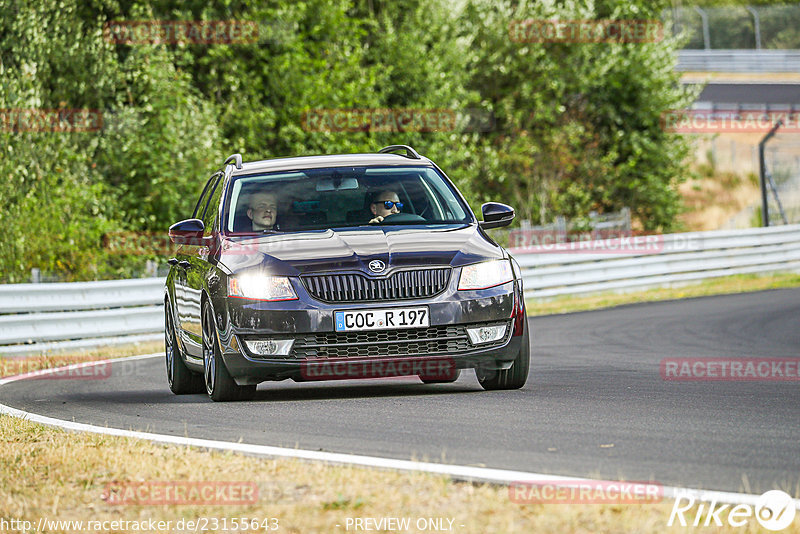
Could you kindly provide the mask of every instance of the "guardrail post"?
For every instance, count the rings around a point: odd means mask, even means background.
[[[41,281],[41,273],[39,268],[32,268],[31,271],[31,283],[40,283]]]
[[[744,7],[753,15],[754,21],[755,43],[757,51],[761,49],[761,45],[760,22],[758,12],[751,6],[746,6]]]
[[[697,6],[694,6],[694,9],[700,14],[702,22],[703,34],[704,46],[705,50],[710,50],[710,35],[708,19],[707,13],[704,10]]]
[[[782,120],[779,120],[775,125],[759,143],[758,147],[759,153],[759,162],[760,180],[762,200],[762,226],[769,227],[768,201],[767,190],[767,174],[765,156],[765,145],[775,134],[782,124]]]

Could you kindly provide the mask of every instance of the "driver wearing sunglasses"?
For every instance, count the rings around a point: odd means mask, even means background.
[[[370,224],[382,222],[388,215],[400,213],[404,205],[399,200],[398,194],[390,190],[378,191],[370,205],[370,210],[374,217],[369,222]]]

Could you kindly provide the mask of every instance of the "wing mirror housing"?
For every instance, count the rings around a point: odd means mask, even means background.
[[[206,245],[203,234],[205,229],[203,221],[199,219],[187,219],[173,224],[169,229],[169,238],[172,243],[178,245]]]
[[[484,221],[479,222],[479,226],[483,229],[487,229],[503,227],[509,225],[515,217],[515,210],[511,207],[505,204],[493,202],[483,203],[481,208]]]

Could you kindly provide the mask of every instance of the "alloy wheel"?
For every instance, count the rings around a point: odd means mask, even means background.
[[[216,372],[215,343],[215,336],[213,322],[213,318],[210,306],[206,306],[204,312],[204,317],[202,323],[202,336],[203,350],[204,372],[206,391],[210,395],[214,392]]]

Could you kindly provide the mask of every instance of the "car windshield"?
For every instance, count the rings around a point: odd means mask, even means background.
[[[348,227],[372,224],[460,224],[473,222],[468,208],[444,177],[431,167],[394,167],[341,167],[299,170],[235,177],[230,188],[225,209],[225,232],[230,233],[245,233],[271,231],[279,232]],[[379,216],[385,216],[380,222],[374,220]]]

